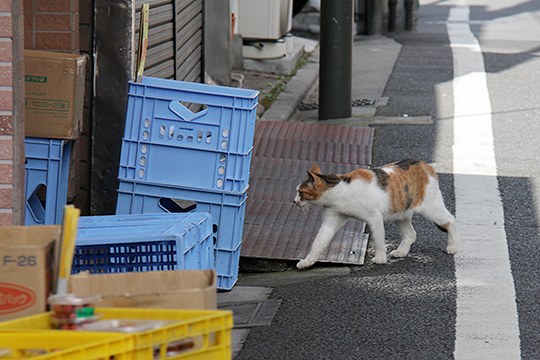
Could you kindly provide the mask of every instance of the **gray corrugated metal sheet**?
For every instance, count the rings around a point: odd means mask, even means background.
[[[306,171],[315,161],[325,173],[345,173],[362,166],[371,164],[371,153],[374,131],[370,128],[333,125],[270,121],[259,121],[256,126],[254,145],[242,249],[242,256],[260,258],[294,260],[304,258],[308,252],[321,224],[323,208],[313,207],[302,211],[292,203],[297,185],[306,178]],[[364,232],[366,224],[351,219],[336,235],[321,261],[354,264],[363,264],[367,236]]]

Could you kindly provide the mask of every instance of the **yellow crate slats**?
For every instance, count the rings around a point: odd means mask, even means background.
[[[159,328],[125,335],[132,339],[132,346],[122,359],[138,360],[154,359],[155,351],[158,351],[159,359],[183,359],[187,360],[208,359],[231,359],[231,331],[233,327],[232,311],[216,310],[181,310],[159,309],[109,308],[96,308],[95,312],[101,314],[101,319],[163,320],[172,322]],[[73,331],[65,330],[50,330],[50,319],[52,312],[36,315],[4,322],[0,322],[0,335],[10,331],[17,331],[24,330],[29,333],[39,334],[55,332],[61,334],[73,334]],[[167,353],[167,346],[174,342],[193,339],[195,346],[173,355]],[[88,332],[77,332],[82,335],[93,334]],[[110,333],[98,332],[102,335]],[[72,359],[61,357],[57,359]]]
[[[0,356],[0,359],[24,359],[47,360],[59,359],[64,360],[99,359],[108,359],[113,356],[117,359],[127,360],[131,359],[133,355],[134,339],[127,335],[122,334],[100,333],[95,333],[91,332],[85,333],[74,332],[46,331],[38,332],[28,331],[12,332],[2,331],[0,334],[0,349],[10,350],[4,355]],[[38,350],[46,350],[50,353],[40,355],[30,356],[28,352]]]
[[[101,313],[104,319],[122,318],[126,319],[175,321],[175,322],[156,329],[133,334],[137,350],[135,359],[147,359],[150,354],[150,349],[161,345],[160,352],[162,359],[195,359],[200,355],[207,358],[226,359],[231,359],[231,340],[230,331],[233,326],[232,312],[220,310],[174,310],[152,309],[110,308],[96,308],[96,313]],[[166,344],[183,339],[202,337],[203,341],[194,349],[186,351],[176,356],[164,356]],[[213,357],[207,357],[212,353]]]
[[[0,322],[0,331],[8,330],[12,329],[25,330],[49,330],[51,325],[51,313],[41,313],[43,314],[34,315],[11,320]]]

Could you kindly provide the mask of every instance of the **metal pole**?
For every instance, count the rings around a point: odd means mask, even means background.
[[[391,32],[395,32],[396,30],[396,20],[397,4],[397,0],[389,0],[388,3],[389,10],[388,11],[388,31]]]
[[[415,5],[414,0],[405,0],[404,4],[405,10],[405,30],[408,31],[412,31],[414,27],[414,9]]]
[[[354,17],[356,24],[356,35],[364,35],[365,33],[365,13],[365,9],[362,8],[363,2],[362,0],[355,0],[355,7],[354,11],[355,17]],[[361,14],[362,12],[364,15],[363,20]]]
[[[352,85],[351,81],[352,71],[352,47],[353,25],[353,0],[321,0],[320,29],[320,60],[319,93],[319,120],[350,118],[352,110],[351,105],[352,101],[351,97]]]
[[[366,0],[365,5],[365,15],[366,23],[365,27],[366,31],[366,35],[373,35],[373,24],[372,7],[371,0]]]

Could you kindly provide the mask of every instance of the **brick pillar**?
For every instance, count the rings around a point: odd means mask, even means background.
[[[25,45],[26,49],[92,54],[92,37],[91,26],[93,15],[93,0],[24,0],[24,15]],[[83,214],[87,215],[89,207],[90,169],[90,141],[88,136],[90,123],[91,75],[91,61],[87,61],[86,74],[88,80],[85,89],[85,109],[83,115],[83,125],[82,132],[79,138],[73,141],[70,165],[68,196],[67,201],[82,210]],[[83,9],[81,20],[80,10],[81,5]]]
[[[28,49],[58,51],[78,52],[79,48],[79,0],[24,0],[25,24],[25,48]]]
[[[24,160],[24,83],[23,42],[24,35],[23,24],[22,1],[0,0],[0,225],[22,225],[24,221],[24,210],[25,200],[24,195],[25,183]]]

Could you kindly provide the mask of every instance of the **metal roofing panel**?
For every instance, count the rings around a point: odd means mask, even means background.
[[[371,164],[371,153],[373,137],[373,129],[364,127],[272,121],[259,121],[256,126],[254,141],[254,154],[252,162],[242,249],[242,256],[246,257],[294,260],[305,258],[321,224],[323,208],[313,207],[303,210],[295,206],[292,201],[296,192],[296,186],[306,178],[306,172],[313,162],[317,162],[324,173],[346,173],[363,166]],[[367,238],[364,222],[350,220],[336,235],[320,261],[359,264],[363,263]]]

